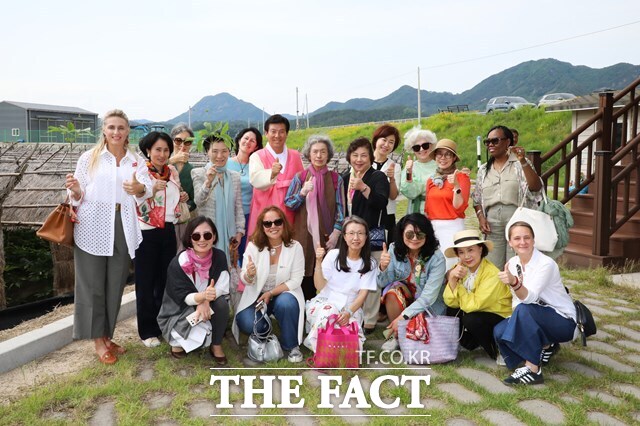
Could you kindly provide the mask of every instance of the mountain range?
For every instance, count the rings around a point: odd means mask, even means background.
[[[532,102],[536,102],[543,94],[558,92],[569,92],[578,95],[583,95],[604,89],[622,89],[640,75],[640,66],[624,63],[619,63],[605,68],[597,69],[584,66],[577,66],[554,59],[542,59],[522,63],[486,78],[471,89],[458,94],[421,90],[421,107],[423,116],[432,114],[449,105],[465,104],[472,110],[484,110],[487,101],[493,96],[521,96]],[[377,120],[417,117],[417,88],[405,85],[381,99],[356,98],[343,102],[330,102],[310,114],[313,125],[335,125]],[[191,108],[191,122],[216,121],[251,121],[260,122],[264,119],[262,110],[251,103],[236,98],[228,93],[222,93],[212,96],[205,96]],[[168,123],[187,122],[189,111],[167,121]]]

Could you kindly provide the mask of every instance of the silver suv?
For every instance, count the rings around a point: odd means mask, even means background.
[[[491,113],[495,111],[508,111],[519,108],[525,106],[535,107],[536,105],[527,101],[527,100],[521,97],[511,96],[499,96],[490,99],[486,106],[485,113]]]

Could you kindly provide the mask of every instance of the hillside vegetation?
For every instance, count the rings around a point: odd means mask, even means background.
[[[545,113],[544,109],[532,108],[523,108],[505,113],[499,113],[484,115],[473,113],[438,113],[422,120],[422,127],[434,131],[439,139],[446,138],[452,139],[458,143],[461,160],[461,164],[470,168],[475,172],[476,168],[476,137],[480,136],[484,139],[489,129],[493,126],[499,124],[518,129],[520,136],[520,145],[525,146],[527,150],[538,150],[546,152],[566,137],[571,131],[571,112],[565,111],[561,112]],[[337,151],[345,151],[350,142],[357,137],[364,136],[370,138],[377,125],[371,124],[366,124],[332,128],[314,128],[290,132],[287,143],[290,148],[300,149],[310,135],[319,133],[328,135],[335,144]],[[395,153],[402,153],[405,133],[418,122],[396,123],[403,140]],[[483,163],[485,160],[485,150],[483,146]]]

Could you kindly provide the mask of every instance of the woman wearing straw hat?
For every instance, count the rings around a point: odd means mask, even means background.
[[[445,248],[452,246],[454,233],[464,230],[464,219],[470,193],[470,180],[468,174],[459,171],[456,167],[459,157],[457,153],[457,144],[451,139],[441,139],[436,145],[435,149],[430,153],[430,157],[435,160],[437,166],[436,173],[426,181],[426,194],[425,213],[432,222],[436,236],[440,243],[440,250],[444,253]],[[455,257],[447,259],[447,270],[456,264]]]
[[[445,255],[452,258],[457,257],[460,261],[448,272],[448,281],[443,294],[444,301],[447,306],[447,316],[459,316],[462,335],[460,343],[465,349],[472,350],[481,346],[491,358],[496,359],[498,354],[496,343],[493,337],[493,328],[505,318],[511,315],[511,293],[508,287],[502,283],[498,277],[499,270],[491,262],[486,259],[487,254],[493,249],[493,243],[482,239],[478,230],[466,230],[455,233],[453,245],[445,250]]]

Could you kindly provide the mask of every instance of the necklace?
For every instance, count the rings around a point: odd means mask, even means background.
[[[278,245],[270,248],[269,251],[271,256],[275,256],[278,248],[280,248],[282,245],[282,243]]]

